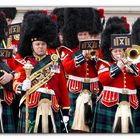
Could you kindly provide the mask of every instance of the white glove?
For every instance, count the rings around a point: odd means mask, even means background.
[[[88,53],[88,50],[82,50],[82,53],[85,58]]]
[[[69,120],[69,116],[63,116],[63,121],[66,125]]]
[[[26,79],[26,80],[23,81],[22,88],[23,91],[26,91],[31,88],[31,81]]]

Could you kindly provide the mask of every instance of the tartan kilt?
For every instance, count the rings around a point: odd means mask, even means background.
[[[74,114],[76,107],[76,99],[78,98],[79,94],[80,93],[75,94],[71,92],[69,92],[70,104],[70,112],[69,116],[70,114],[68,124],[68,130],[71,130],[72,124],[73,124]]]
[[[92,125],[92,132],[95,133],[112,133],[113,123],[114,123],[115,115],[118,105],[115,105],[111,107],[107,107],[101,103],[101,98],[97,104],[96,113],[95,118]],[[136,121],[139,117],[138,115],[140,114],[139,112],[135,110],[131,107],[132,119],[134,126],[134,133],[137,127],[137,125]]]
[[[2,115],[3,123],[4,133],[16,133],[15,126],[15,124],[14,119],[12,106],[7,104],[8,103],[2,102]]]
[[[100,99],[97,104],[96,113],[92,126],[92,132],[95,133],[112,133],[112,128],[114,121],[116,111],[117,107],[117,105],[116,105],[112,107],[107,107],[101,103],[101,99]]]
[[[135,128],[135,133],[140,133],[140,105],[139,103],[139,107],[135,110],[133,110],[133,115],[135,118],[133,121]],[[140,102],[140,87],[137,88],[137,93],[138,101]]]
[[[132,107],[132,115],[134,127],[134,131],[135,129],[134,133],[140,133],[140,107],[139,105],[138,109],[134,110]]]
[[[70,132],[73,123],[75,110],[76,108],[76,101],[80,93],[73,93],[69,91],[70,105],[70,114],[68,124],[68,129]],[[94,116],[95,107],[96,105],[96,101],[97,95],[96,94],[92,94],[92,112],[93,116],[92,117]]]
[[[26,109],[25,105],[22,105],[22,107],[20,111],[20,116],[18,126],[18,133],[25,133],[25,124],[26,126],[25,121],[25,116],[26,114],[25,107]],[[37,107],[33,108],[29,108],[29,128],[31,129],[30,133],[33,133],[35,123],[36,115]],[[61,131],[61,124],[60,113],[58,112],[53,111],[54,119],[56,127],[57,134],[58,133],[62,132]],[[48,132],[51,133],[53,133],[53,131]],[[40,131],[39,133],[41,133]]]

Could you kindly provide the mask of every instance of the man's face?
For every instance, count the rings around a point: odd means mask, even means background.
[[[79,32],[77,35],[79,42],[80,40],[93,39],[99,39],[100,41],[101,35],[99,34],[92,34],[92,35],[88,33],[90,32],[85,32],[87,31],[83,32]]]
[[[86,32],[79,32],[77,35],[79,41],[83,40],[90,39],[90,34],[89,33],[85,31]]]
[[[90,39],[99,39],[100,41],[101,37],[101,34],[92,34],[94,35],[90,35]]]
[[[32,44],[33,51],[36,55],[41,56],[45,55],[47,50],[47,43],[43,41],[33,41]]]

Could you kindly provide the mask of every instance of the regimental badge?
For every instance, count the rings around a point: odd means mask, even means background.
[[[111,37],[111,46],[112,50],[114,48],[122,48],[126,49],[127,48],[131,48],[132,47],[132,43],[131,34],[112,34]]]
[[[21,27],[21,23],[15,23],[17,24],[12,24],[8,26],[8,36],[11,35],[15,35],[20,34]]]
[[[10,49],[0,48],[0,58],[12,58],[13,54],[13,49]]]
[[[56,73],[60,73],[60,68],[57,61],[58,61],[58,55],[56,54],[52,54],[51,57],[51,59],[54,63],[50,65],[51,72]]]
[[[98,49],[100,44],[100,40],[96,39],[92,40],[94,39],[91,40],[91,39],[87,40],[81,40],[79,43],[79,49],[81,50],[85,50]]]
[[[12,42],[13,39],[18,40],[19,40],[20,36],[21,27],[21,23],[15,23],[17,24],[12,24],[8,26],[8,35],[7,44],[7,48],[9,48],[11,46]]]
[[[60,73],[60,68],[58,64],[58,63],[54,64],[51,64],[50,66],[51,72],[56,73]]]

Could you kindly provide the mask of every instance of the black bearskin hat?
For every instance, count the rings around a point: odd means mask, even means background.
[[[139,16],[132,26],[132,40],[133,44],[140,45],[140,18]]]
[[[125,25],[123,21],[121,25],[121,22],[118,22],[119,18],[119,16],[117,21],[115,16],[115,18],[111,18],[107,19],[109,20],[109,24],[107,24],[102,34],[101,39],[101,49],[103,57],[103,59],[110,62],[114,60],[112,59],[111,54],[111,48],[110,50],[111,46],[111,34],[127,34],[129,33],[129,29],[127,28],[126,23]],[[114,20],[115,19],[115,22]]]
[[[58,32],[62,32],[62,31],[64,24],[64,8],[56,8],[52,11],[51,15],[56,15],[57,16],[57,20],[56,23],[57,21]]]
[[[32,41],[39,40],[43,41],[47,43],[48,47],[55,41],[58,35],[57,32],[57,27],[55,23],[52,18],[48,16],[40,11],[28,11],[24,16],[23,21],[21,27],[21,35],[18,49],[18,53],[23,57],[27,56],[32,55],[31,44],[32,46]]]
[[[101,18],[98,10],[94,8],[65,8],[64,11],[64,27],[63,31],[64,41],[64,45],[65,45],[70,48],[76,48],[79,43],[77,36],[78,31],[79,32],[88,31],[90,35],[91,34],[98,34],[102,32],[103,26],[101,22]]]
[[[15,18],[17,11],[18,10],[14,7],[3,7],[5,8],[0,8],[0,11],[3,11],[5,14],[6,18],[9,18],[13,20]]]
[[[8,31],[8,27],[7,22],[5,16],[1,11],[0,13],[0,43],[3,39],[6,43],[7,38],[6,40],[6,32]]]
[[[128,22],[127,23],[127,18],[124,16],[120,17],[116,16],[112,16],[114,17],[111,17],[107,20],[106,25],[106,27],[111,24],[124,24],[129,31],[130,31],[130,26]]]

